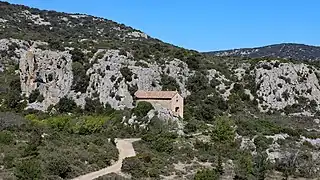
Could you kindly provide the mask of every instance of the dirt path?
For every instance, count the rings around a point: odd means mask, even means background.
[[[74,180],[92,180],[101,176],[111,173],[118,173],[121,171],[122,163],[123,159],[124,159],[127,157],[131,157],[136,155],[134,149],[132,145],[133,142],[141,140],[139,139],[116,139],[116,141],[117,145],[116,145],[119,152],[119,158],[117,162],[111,166],[108,167],[95,172],[90,173],[73,179]]]

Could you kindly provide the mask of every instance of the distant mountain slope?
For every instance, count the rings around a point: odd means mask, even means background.
[[[310,60],[320,60],[320,47],[301,44],[288,43],[284,43],[282,44],[278,44],[261,47],[253,48],[245,48],[229,50],[218,51],[208,52],[208,54],[211,54],[219,56],[237,56],[255,58],[269,57],[274,58],[279,58],[290,59],[307,61]]]

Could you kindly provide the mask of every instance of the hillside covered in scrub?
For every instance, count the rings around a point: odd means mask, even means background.
[[[114,177],[132,179],[251,179],[316,178],[320,176],[320,117],[320,67],[317,61],[303,61],[260,56],[255,58],[245,57],[217,56],[177,47],[153,38],[140,31],[106,19],[82,14],[72,14],[41,10],[24,6],[0,2],[0,175],[0,179],[68,179],[107,167],[115,163],[118,159],[115,138],[142,138],[133,144],[137,155],[124,160],[121,173],[108,175],[99,179]],[[185,100],[184,111],[184,119],[179,119],[166,109],[146,103],[136,103],[133,94],[138,90],[178,90]]]
[[[275,44],[261,47],[253,48],[244,48],[228,50],[225,50],[209,52],[207,53],[210,54],[218,56],[235,56],[242,57],[259,58],[263,57],[264,58],[274,58],[291,59],[301,61],[319,61],[320,59],[320,47],[318,46],[312,46],[303,44],[289,43],[284,43],[280,44]]]

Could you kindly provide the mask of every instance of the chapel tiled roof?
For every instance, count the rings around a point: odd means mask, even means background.
[[[139,98],[142,99],[166,99],[171,98],[177,94],[179,92],[175,91],[144,91],[140,90],[136,92],[135,95],[139,100]]]

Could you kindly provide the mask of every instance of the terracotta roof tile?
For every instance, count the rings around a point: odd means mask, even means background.
[[[142,99],[164,99],[171,98],[179,92],[175,91],[144,91],[140,90],[135,93],[135,95],[136,97]]]

